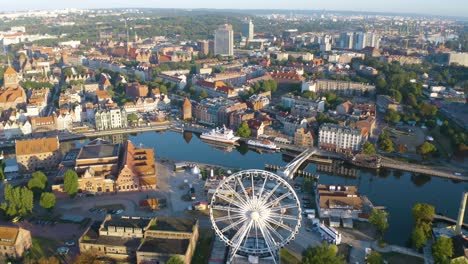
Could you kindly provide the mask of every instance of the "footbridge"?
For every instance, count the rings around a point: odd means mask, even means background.
[[[315,148],[309,148],[305,150],[279,171],[278,170],[278,174],[284,178],[288,178],[291,179],[294,177],[294,173],[299,169],[301,165],[313,155],[317,153],[318,150]]]

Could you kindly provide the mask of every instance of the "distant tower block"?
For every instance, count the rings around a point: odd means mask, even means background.
[[[462,230],[463,223],[467,200],[468,198],[468,192],[464,192],[462,195],[462,199],[460,205],[459,213],[456,227],[455,232],[456,235],[461,234]]]

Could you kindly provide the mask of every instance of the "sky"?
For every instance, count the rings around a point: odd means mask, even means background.
[[[234,0],[137,0],[81,0],[77,1],[67,0],[22,0],[8,1],[8,4],[1,3],[8,0],[0,0],[0,11],[24,10],[33,9],[84,8],[90,9],[95,8],[145,7],[150,8],[210,8],[223,9],[227,8],[232,9],[269,9],[334,10],[364,11],[379,12],[412,13],[451,16],[468,16],[468,0],[356,0]]]

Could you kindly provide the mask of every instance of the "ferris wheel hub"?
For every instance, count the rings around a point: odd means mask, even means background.
[[[253,211],[250,213],[250,217],[253,221],[258,222],[260,218],[260,213],[257,211]]]

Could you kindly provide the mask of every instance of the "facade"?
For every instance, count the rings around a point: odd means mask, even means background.
[[[0,226],[0,256],[4,257],[15,258],[20,258],[24,253],[26,251],[31,247],[32,243],[30,231],[16,226]]]
[[[198,41],[197,44],[199,51],[200,52],[205,55],[208,55],[210,51],[209,48],[209,42],[206,40],[200,40],[202,41]]]
[[[372,47],[379,48],[380,44],[380,36],[374,33],[370,32],[355,32],[353,36],[353,48],[356,50],[361,50],[365,48],[366,47]]]
[[[61,155],[59,151],[59,141],[57,136],[52,138],[43,138],[23,140],[17,140],[15,143],[16,155],[17,163],[18,161],[19,172],[24,173],[30,173],[40,169],[45,169],[57,167],[61,160]]]
[[[305,128],[300,128],[298,129],[297,129],[294,135],[294,144],[299,146],[312,147],[314,144],[314,136],[312,130],[308,130]]]
[[[234,54],[234,41],[233,30],[232,25],[226,24],[219,26],[217,30],[215,30],[214,49],[214,55],[233,56]]]
[[[316,91],[320,93],[333,92],[338,94],[347,95],[361,95],[366,93],[373,94],[375,91],[375,86],[373,85],[362,83],[344,81],[330,80],[316,80]]]
[[[111,108],[113,109],[99,110],[94,115],[96,130],[103,130],[116,129],[127,128],[128,125],[127,114],[126,110],[122,108]]]
[[[107,215],[105,219],[100,223],[96,223],[87,229],[79,240],[79,244],[80,252],[84,252],[89,251],[101,253],[111,258],[123,261],[136,258],[138,264],[149,263],[165,263],[172,255],[180,256],[184,261],[184,263],[189,263],[194,251],[198,237],[198,221],[192,219],[170,218],[159,217],[153,218]]]
[[[100,139],[96,139],[81,148],[77,154],[74,163],[74,170],[78,173],[79,192],[84,193],[117,192],[151,190],[156,189],[156,170],[154,154],[154,150],[150,148],[145,148],[135,147],[131,141],[127,141],[122,144],[112,144],[106,141]]]
[[[182,106],[182,119],[184,120],[188,120],[192,119],[192,105],[189,99],[187,98],[185,98],[185,99]]]
[[[242,27],[242,35],[247,38],[248,41],[253,40],[254,36],[254,25],[252,21],[252,20],[249,19],[249,21],[243,24]]]
[[[319,134],[319,141],[318,143],[320,148],[330,150],[328,151],[343,152],[350,153],[359,151],[363,142],[362,131],[359,129],[355,129],[348,127],[331,124],[326,124],[320,125]]]
[[[446,53],[447,59],[446,63],[449,65],[452,64],[459,64],[457,65],[468,67],[468,53],[454,52],[449,52],[451,53]]]

